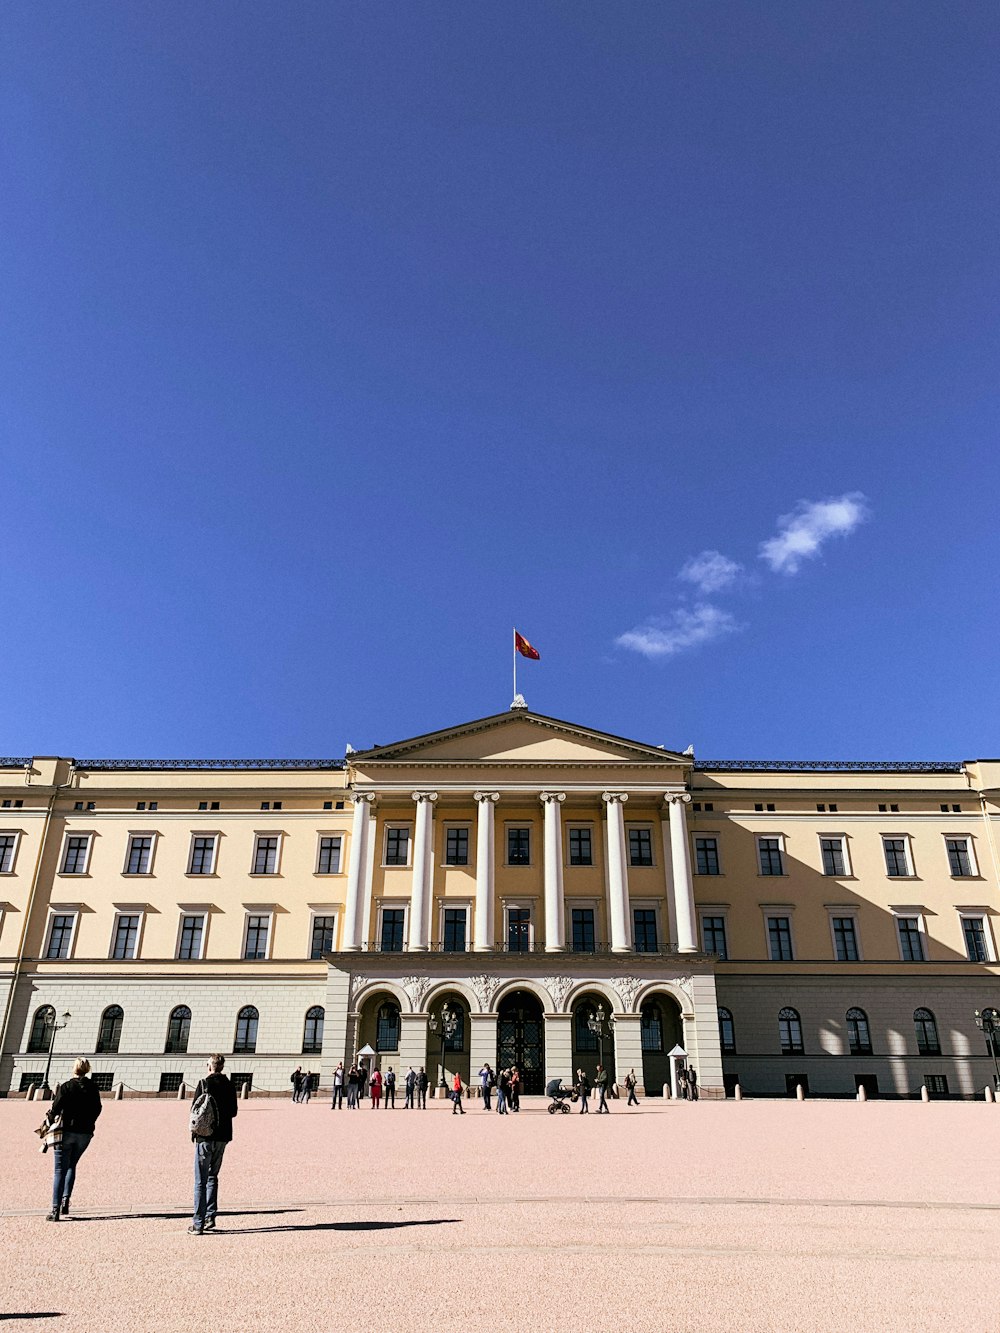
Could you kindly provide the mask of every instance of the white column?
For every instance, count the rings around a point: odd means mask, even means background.
[[[369,808],[375,797],[370,793],[355,793],[352,797],[354,804],[342,943],[344,951],[356,951],[361,949],[361,907],[367,858],[367,847],[369,831]]]
[[[565,925],[561,820],[561,805],[565,800],[566,792],[541,792],[540,799],[544,808],[544,880],[546,952],[559,952],[565,950]]]
[[[413,852],[412,880],[408,946],[410,950],[426,951],[429,946],[430,892],[430,861],[433,844],[433,804],[438,798],[437,792],[415,792],[411,796],[416,804],[416,822]]]
[[[666,798],[669,810],[671,853],[673,876],[674,909],[677,928],[677,941],[679,952],[698,952],[696,930],[694,894],[690,862],[686,816],[686,807],[691,801],[691,795],[686,793],[669,793]]]
[[[603,792],[602,798],[606,806],[607,843],[608,855],[608,889],[612,952],[630,952],[632,944],[629,914],[629,906],[623,808],[623,804],[628,798],[626,793]]]
[[[474,951],[490,951],[493,947],[494,917],[495,837],[495,805],[499,798],[499,792],[476,791],[474,797],[478,806],[476,872],[476,889],[474,935]]]

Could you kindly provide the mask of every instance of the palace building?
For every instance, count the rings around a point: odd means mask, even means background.
[[[229,1071],[258,1090],[287,1091],[294,1066],[312,1069],[328,1087],[335,1065],[370,1045],[381,1065],[473,1079],[483,1063],[520,1066],[527,1093],[601,1062],[620,1080],[634,1068],[647,1095],[662,1095],[682,1050],[707,1096],[795,1094],[854,1096],[974,1095],[993,1081],[994,1057],[974,1014],[1000,1003],[997,945],[1000,761],[923,763],[708,761],[536,714],[516,702],[511,711],[330,761],[102,761],[48,757],[0,759],[0,1096],[66,1075],[73,1056],[87,1054],[102,1087],[167,1093],[196,1080],[208,1052],[226,1052]]]

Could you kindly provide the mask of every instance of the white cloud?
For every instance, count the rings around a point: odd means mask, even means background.
[[[742,566],[716,550],[708,549],[691,558],[684,564],[677,577],[695,585],[700,592],[707,595],[721,590],[731,585],[742,571]]]
[[[759,549],[760,556],[775,573],[795,574],[804,560],[816,556],[827,539],[836,536],[847,536],[869,516],[866,497],[858,491],[816,502],[802,501],[794,513],[782,516],[778,521],[778,534],[762,543]]]
[[[618,646],[635,651],[651,659],[669,657],[732,633],[741,628],[729,612],[708,604],[700,604],[692,610],[677,607],[669,618],[656,618],[619,636],[616,641]]]

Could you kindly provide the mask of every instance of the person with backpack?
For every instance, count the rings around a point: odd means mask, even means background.
[[[390,1065],[384,1079],[384,1103],[385,1109],[395,1109],[395,1098],[396,1076],[392,1067]]]
[[[218,1179],[226,1147],[233,1137],[233,1120],[238,1113],[238,1103],[235,1089],[229,1077],[224,1074],[225,1056],[214,1053],[207,1062],[208,1076],[200,1080],[196,1088],[190,1116],[191,1137],[195,1147],[194,1178],[194,1212],[188,1233],[198,1235],[215,1230],[218,1207]]]
[[[62,1128],[61,1139],[54,1143],[54,1174],[51,1212],[45,1218],[49,1221],[58,1222],[61,1215],[67,1215],[75,1181],[76,1165],[92,1140],[96,1122],[102,1111],[100,1092],[89,1077],[90,1063],[83,1057],[75,1061],[72,1078],[57,1086],[47,1120],[51,1126],[60,1116]]]
[[[594,1082],[598,1095],[598,1103],[597,1114],[610,1114],[606,1099],[609,1083],[609,1077],[607,1071],[600,1065],[598,1064]]]
[[[633,1067],[625,1078],[624,1083],[628,1093],[628,1097],[627,1106],[636,1105],[640,1105],[636,1094],[637,1078]]]
[[[383,1078],[381,1071],[376,1068],[371,1075],[371,1097],[372,1109],[379,1109],[382,1094]]]
[[[417,1075],[412,1065],[406,1074],[404,1082],[405,1089],[404,1104],[404,1109],[413,1109],[417,1080]]]
[[[301,1066],[297,1066],[289,1078],[292,1085],[292,1099],[293,1103],[298,1103],[301,1098],[303,1079],[303,1075],[301,1070]]]
[[[417,1080],[418,1109],[426,1109],[427,1101],[427,1095],[429,1084],[429,1079],[424,1067],[421,1065]]]

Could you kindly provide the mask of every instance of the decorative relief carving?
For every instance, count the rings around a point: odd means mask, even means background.
[[[633,1008],[636,996],[642,984],[639,978],[632,976],[612,978],[612,983],[622,999],[624,1007],[629,1010]]]
[[[485,1011],[491,1009],[493,998],[497,989],[497,979],[484,974],[471,977],[470,984],[479,1002],[481,1010]]]
[[[355,1002],[359,993],[368,983],[368,978],[359,974],[354,974],[351,979],[350,988],[350,999],[351,1007],[354,1007]]]
[[[551,977],[542,978],[543,983],[550,992],[557,1010],[563,1010],[572,982],[568,976],[562,975]]]
[[[415,1009],[420,1010],[430,985],[430,979],[426,976],[407,976],[401,979],[403,986]]]
[[[666,984],[672,985],[681,991],[690,999],[692,995],[691,977],[687,976],[685,977],[665,978]]]

